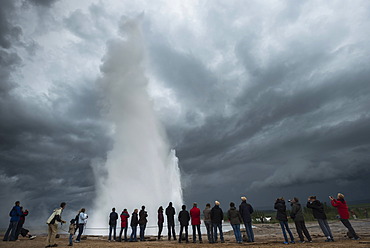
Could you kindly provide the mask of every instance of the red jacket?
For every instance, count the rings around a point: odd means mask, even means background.
[[[334,199],[331,202],[332,206],[336,207],[337,209],[341,219],[349,219],[349,214],[348,207],[345,200],[342,201]]]
[[[125,212],[122,212],[120,216],[121,220],[121,227],[126,228],[124,227],[128,227],[128,218],[130,217],[127,211],[123,211]]]
[[[190,211],[191,220],[191,224],[194,225],[199,225],[201,224],[200,215],[200,209],[196,207],[193,207]]]

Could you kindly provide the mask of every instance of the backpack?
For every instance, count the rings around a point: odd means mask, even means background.
[[[78,213],[75,218],[75,224],[78,225],[79,225],[79,214],[81,213]]]

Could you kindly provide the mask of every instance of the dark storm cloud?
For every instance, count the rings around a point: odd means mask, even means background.
[[[37,6],[52,7],[54,3],[60,0],[27,0],[31,3]]]
[[[189,53],[176,51],[165,45],[153,49],[153,63],[160,78],[169,88],[174,89],[177,100],[186,106],[184,116],[176,124],[186,128],[180,129],[176,125],[166,124],[172,142],[176,147],[182,169],[186,177],[185,184],[185,201],[202,201],[201,197],[207,195],[211,200],[225,195],[231,200],[245,193],[252,195],[255,199],[260,197],[257,192],[263,192],[271,198],[279,191],[270,188],[280,189],[280,194],[292,186],[296,193],[308,191],[308,185],[317,185],[313,190],[320,191],[324,185],[330,183],[335,185],[337,190],[343,190],[359,183],[368,186],[366,176],[369,172],[370,129],[368,109],[370,105],[370,79],[369,63],[366,58],[370,53],[370,46],[362,40],[346,43],[352,30],[348,25],[326,23],[322,28],[325,32],[311,32],[281,40],[276,30],[282,31],[300,17],[303,6],[298,5],[299,11],[285,8],[276,18],[273,27],[277,29],[265,30],[251,29],[246,31],[244,36],[235,41],[235,55],[244,68],[246,77],[244,85],[238,96],[228,98],[212,97],[221,92],[215,86],[221,79],[219,72],[210,70],[201,60]],[[281,49],[275,49],[276,44],[262,45],[268,32],[277,37]],[[363,194],[359,188],[353,186],[353,200]],[[232,115],[224,114],[225,105],[231,105]],[[187,116],[201,116],[202,121],[198,121],[194,127],[194,119]],[[256,199],[257,204],[264,204],[268,199]],[[284,11],[293,14],[287,16]]]

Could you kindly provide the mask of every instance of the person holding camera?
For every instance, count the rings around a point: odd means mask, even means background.
[[[302,208],[299,202],[298,198],[294,197],[292,201],[288,200],[291,202],[291,212],[290,217],[294,220],[297,232],[300,239],[300,243],[305,243],[303,234],[305,235],[308,241],[308,242],[312,242],[312,239],[305,225],[305,223]]]
[[[316,196],[309,196],[308,201],[306,207],[312,209],[313,217],[317,220],[322,231],[327,238],[324,242],[334,242],[333,236],[330,229],[324,209],[323,205],[320,201],[316,199]]]
[[[294,244],[295,243],[293,235],[289,228],[287,216],[286,209],[285,201],[283,197],[281,197],[277,199],[274,206],[274,208],[278,210],[277,211],[276,219],[279,220],[282,231],[285,239],[284,244],[289,244],[288,238],[286,234],[286,230],[287,231],[289,235],[291,240],[290,243]]]
[[[82,208],[80,211],[80,212],[78,216],[78,227],[79,233],[75,241],[77,243],[79,243],[80,242],[82,233],[83,233],[84,227],[86,225],[88,216],[85,212],[86,211],[85,208]]]
[[[349,214],[348,207],[344,198],[344,195],[340,193],[337,194],[337,199],[335,199],[331,196],[329,196],[329,198],[333,207],[337,208],[338,213],[340,217],[340,220],[346,228],[347,228],[352,239],[357,240],[359,240],[360,239],[358,235],[357,235],[350,222],[349,221]]]

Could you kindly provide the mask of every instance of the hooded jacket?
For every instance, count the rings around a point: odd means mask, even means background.
[[[275,203],[274,208],[277,209],[276,219],[280,221],[288,221],[287,217],[285,201],[283,200],[278,199]]]
[[[175,208],[171,205],[173,204],[168,204],[170,205],[166,208],[166,212],[165,212],[167,216],[167,222],[173,225],[174,223],[174,217],[176,213]]]
[[[296,202],[295,202],[291,204],[292,207],[290,215],[292,219],[296,222],[300,222],[305,220],[304,219],[302,208],[300,203]]]
[[[128,212],[127,211],[123,211],[120,216],[121,220],[121,226],[122,228],[126,228],[128,225],[128,219],[130,216]]]
[[[138,214],[134,212],[132,214],[130,226],[133,227],[137,227],[138,223],[139,225]]]
[[[228,218],[230,222],[231,225],[236,225],[241,224],[243,220],[242,219],[240,212],[234,207],[230,207],[230,209],[228,211]]]
[[[348,207],[345,200],[337,199],[333,199],[331,202],[332,206],[336,207],[341,219],[349,219],[350,215],[349,214]]]
[[[315,219],[327,219],[326,215],[324,211],[324,207],[322,203],[318,200],[316,200],[312,202],[308,201],[306,206],[308,207],[306,208],[311,208],[312,210],[313,215]]]

